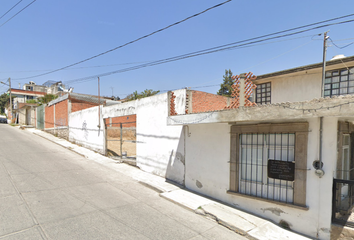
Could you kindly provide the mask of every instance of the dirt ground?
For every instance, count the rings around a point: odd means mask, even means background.
[[[120,143],[120,128],[115,128],[111,129],[107,129],[107,148],[108,156],[120,156],[121,158]],[[127,141],[136,141],[136,132],[135,128],[131,128],[127,129],[123,129],[123,140],[122,149],[123,155],[124,157],[124,152],[126,152],[126,156],[129,157],[136,157],[136,143],[134,142],[124,142]],[[112,140],[114,141],[109,141]]]

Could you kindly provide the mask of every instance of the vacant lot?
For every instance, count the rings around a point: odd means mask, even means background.
[[[128,157],[135,157],[136,155],[136,128],[123,128],[122,131],[122,138],[123,142],[122,144],[122,148],[123,156],[125,151],[127,156]],[[120,140],[121,132],[120,128],[117,128],[113,127],[111,128],[107,128],[107,143],[108,155],[111,156],[121,156],[121,151],[120,147],[121,145]],[[130,142],[133,141],[135,142]]]

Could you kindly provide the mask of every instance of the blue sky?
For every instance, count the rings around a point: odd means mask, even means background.
[[[354,5],[353,0],[323,1],[317,0],[307,1],[261,0],[233,1],[154,35],[102,56],[67,69],[31,79],[19,79],[33,76],[66,66],[106,51],[167,26],[224,1],[225,0],[183,0],[175,1],[149,0],[131,0],[127,1],[111,0],[94,1],[62,0],[58,1],[48,0],[38,0],[0,28],[0,80],[4,81],[11,76],[14,88],[31,81],[41,84],[49,80],[64,82],[134,66],[139,64],[171,57],[238,41],[353,13]],[[265,42],[260,45],[245,48],[224,51],[112,75],[101,77],[101,95],[109,96],[113,94],[122,98],[136,90],[141,93],[144,89],[167,90],[188,87],[203,91],[214,93],[218,91],[225,69],[231,69],[234,74],[250,71],[258,75],[314,63],[322,62],[322,45],[323,37],[315,35],[330,30],[329,35],[339,47],[354,42],[354,23],[347,23],[318,29],[281,39]],[[66,85],[74,87],[74,92],[90,94],[97,94],[97,79],[83,82],[73,82]],[[349,56],[354,55],[354,44],[343,49],[339,49],[329,43],[327,60],[338,54]],[[0,20],[1,24],[34,0],[23,0],[20,4]],[[1,16],[20,0],[2,0],[0,6]],[[0,93],[7,91],[6,86],[1,85]],[[349,17],[343,20],[354,19]]]

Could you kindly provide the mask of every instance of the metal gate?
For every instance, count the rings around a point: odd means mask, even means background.
[[[334,179],[333,182],[333,186],[332,217],[332,222],[347,226],[354,227],[354,180],[350,180]]]
[[[125,116],[123,120],[122,117],[113,118],[109,118],[105,120],[106,128],[106,136],[107,152],[107,156],[136,166],[136,121],[129,121],[129,116]],[[134,120],[135,118],[131,119]]]
[[[37,109],[37,128],[43,130],[44,128],[44,116],[45,112],[44,114],[45,105],[40,105],[42,106],[38,106]]]

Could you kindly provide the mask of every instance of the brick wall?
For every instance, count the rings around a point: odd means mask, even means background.
[[[110,123],[112,123],[112,127],[120,127],[120,125],[116,123],[127,123],[122,125],[123,128],[136,127],[136,114],[132,115],[130,115],[118,117],[111,118],[112,119],[110,122],[110,118],[104,119],[107,126],[110,126]]]
[[[94,103],[80,102],[76,102],[72,101],[71,106],[71,111],[72,113],[78,111],[89,108],[96,106],[98,105]]]
[[[51,105],[53,106],[47,107],[45,109],[45,128],[53,128],[54,126],[54,105]]]
[[[227,107],[229,103],[229,98],[222,96],[199,91],[197,91],[193,90],[186,94],[192,94],[191,99],[192,109],[192,113],[196,113],[212,111],[221,110],[225,109],[225,107]]]
[[[68,126],[68,101],[70,100],[65,100],[60,102],[59,102],[55,104],[55,123],[56,127],[64,126]]]

